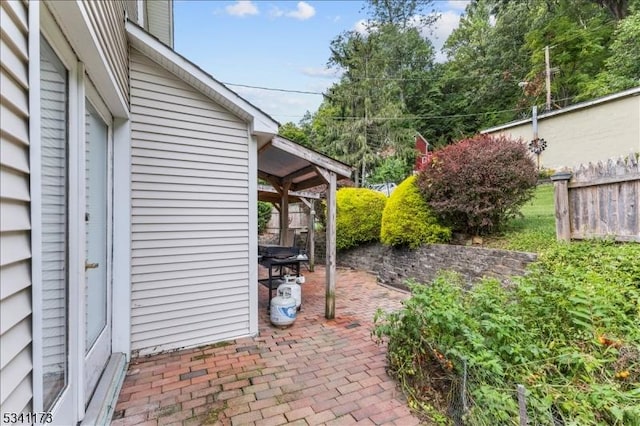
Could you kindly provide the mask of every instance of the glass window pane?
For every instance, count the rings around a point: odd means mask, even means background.
[[[41,77],[41,142],[42,148],[41,167],[42,221],[42,241],[43,355],[43,392],[44,410],[49,411],[67,384],[68,380],[68,228],[67,220],[68,204],[67,150],[68,104],[67,71],[45,39],[41,37],[41,55],[40,59]]]
[[[87,263],[85,267],[86,321],[86,353],[90,350],[107,323],[107,226],[108,156],[107,149],[108,127],[86,100],[86,107],[86,207],[86,255]]]

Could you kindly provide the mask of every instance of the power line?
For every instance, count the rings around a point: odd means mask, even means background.
[[[288,93],[293,93],[313,95],[326,95],[322,92],[280,88],[261,86],[257,86],[237,83],[223,82],[224,85],[232,86],[256,89],[260,90],[273,91]],[[419,77],[413,78],[391,77],[348,77],[349,80],[354,81],[361,81],[365,80],[372,81],[436,81],[441,80],[437,77]],[[478,76],[464,75],[451,78],[449,80],[459,80],[472,79],[477,80]],[[497,73],[489,73],[481,75],[484,77],[503,77],[505,72],[499,72]],[[514,81],[519,79],[512,78]]]
[[[436,115],[414,116],[392,117],[369,117],[370,120],[377,120],[381,121],[388,120],[402,120],[425,119],[461,118],[466,117],[480,116],[492,114],[497,114],[507,112],[515,112],[529,109],[529,107],[519,107],[521,108],[508,109],[495,111],[491,111],[479,113],[462,114],[444,115]],[[348,117],[331,117],[331,119],[336,120],[356,120],[361,119],[364,117],[350,116]]]
[[[318,92],[298,90],[288,89],[276,88],[257,86],[242,84],[223,82],[223,84],[230,86],[234,86],[241,87],[257,89],[261,90],[274,91],[290,93],[308,94],[315,95],[323,95],[323,92]]]

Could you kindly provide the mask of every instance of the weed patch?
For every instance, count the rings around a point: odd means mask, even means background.
[[[387,314],[380,311],[376,314],[374,336],[387,343],[389,368],[407,394],[412,408],[434,421],[446,423],[442,416],[464,420],[466,425],[517,424],[519,414],[515,388],[520,383],[526,387],[528,416],[531,424],[640,424],[640,261],[640,245],[605,242],[582,242],[554,245],[547,249],[524,277],[515,278],[516,286],[507,290],[496,280],[485,280],[469,291],[457,274],[443,273],[429,285],[409,283],[413,294],[400,311]]]

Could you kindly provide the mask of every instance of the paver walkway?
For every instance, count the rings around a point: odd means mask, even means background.
[[[239,339],[233,342],[137,359],[131,362],[117,405],[111,426],[130,425],[192,425],[207,424],[230,425],[272,425],[287,424],[308,425],[391,424],[407,426],[419,424],[419,420],[411,414],[395,382],[385,373],[386,359],[384,346],[376,345],[370,335],[373,316],[378,307],[388,310],[397,309],[408,294],[378,285],[371,274],[350,270],[338,270],[336,290],[336,320],[324,319],[324,268],[318,266],[315,273],[305,273],[302,308],[292,326],[283,330],[271,325],[266,311],[267,289],[259,285],[259,337]]]

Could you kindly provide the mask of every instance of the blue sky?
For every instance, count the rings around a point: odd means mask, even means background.
[[[174,0],[174,16],[175,26],[174,41],[176,50],[220,81],[227,83],[310,92],[322,92],[338,79],[336,72],[325,67],[330,55],[330,41],[342,32],[362,28],[362,22],[365,17],[361,1],[222,1]],[[291,93],[228,85],[232,89],[283,124],[289,121],[297,123],[307,111],[315,112],[322,101],[322,96],[313,94]],[[461,14],[469,1],[461,0],[445,1],[435,1],[434,6],[442,15],[433,34],[426,34],[438,48],[457,25]]]

